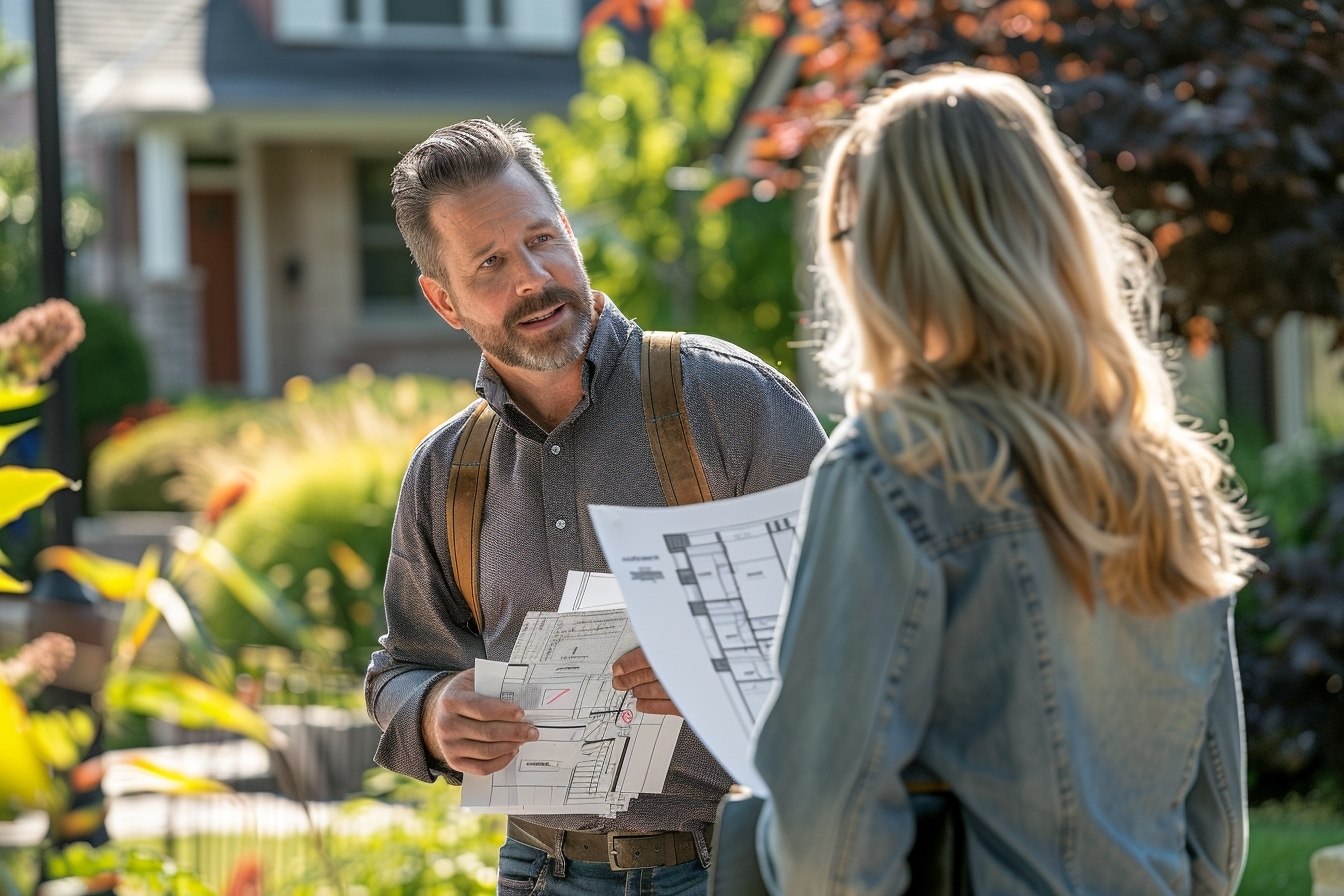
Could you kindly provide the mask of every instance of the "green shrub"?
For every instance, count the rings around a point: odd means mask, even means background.
[[[352,668],[367,664],[369,650],[383,630],[381,589],[398,489],[413,443],[396,452],[376,444],[354,442],[319,446],[287,463],[279,461],[263,465],[243,500],[225,515],[214,535],[245,565],[264,574],[315,626],[344,633],[343,637],[319,639],[343,654]],[[233,598],[216,577],[210,577],[196,591],[206,623],[226,650],[243,645],[278,643],[254,617],[240,613]]]
[[[94,506],[100,510],[167,507],[201,513],[202,527],[249,569],[258,572],[285,614],[304,620],[315,644],[335,659],[337,669],[364,669],[371,646],[383,629],[381,590],[398,490],[412,450],[428,432],[475,397],[471,385],[410,377],[378,378],[366,367],[357,367],[345,378],[316,386],[302,377],[290,381],[284,398],[267,401],[238,401],[212,407],[198,403],[147,421],[99,446],[89,475]],[[240,612],[237,595],[222,578],[201,571],[191,577],[187,586],[220,645],[234,655],[246,644],[304,647],[264,625],[254,613]]]
[[[90,513],[97,514],[113,511],[200,510],[203,506],[192,506],[190,496],[172,496],[165,487],[180,476],[185,459],[207,448],[233,439],[239,427],[257,415],[259,402],[241,402],[225,409],[195,400],[170,412],[148,419],[123,432],[115,432],[95,447],[91,453],[86,484]]]
[[[1278,539],[1272,525],[1266,529],[1271,541],[1261,555],[1265,568],[1240,593],[1237,612],[1237,634],[1244,695],[1252,799],[1260,800],[1329,789],[1344,793],[1344,754],[1338,747],[1344,740],[1344,452],[1337,449],[1321,456],[1309,473],[1293,474],[1317,484],[1302,493],[1302,506],[1291,521],[1292,536]]]
[[[150,396],[150,366],[145,348],[123,310],[106,301],[81,301],[76,304],[86,324],[86,338],[73,355],[77,425],[86,446],[93,443],[130,407],[145,404]]]

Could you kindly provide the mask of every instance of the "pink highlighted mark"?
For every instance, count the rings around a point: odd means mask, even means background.
[[[551,698],[545,702],[545,705],[549,705],[564,696],[569,693],[570,689],[567,688],[557,693]]]

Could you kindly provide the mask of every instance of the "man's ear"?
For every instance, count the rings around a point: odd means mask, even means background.
[[[427,301],[438,315],[452,327],[459,330],[463,328],[461,320],[456,311],[451,295],[446,288],[436,280],[422,273],[418,279],[420,287]]]

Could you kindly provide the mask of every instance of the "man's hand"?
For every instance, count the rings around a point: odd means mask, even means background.
[[[681,715],[654,672],[642,648],[637,647],[625,654],[613,663],[613,689],[632,692],[636,699],[635,709],[640,712],[654,714]]]
[[[537,740],[540,732],[525,720],[523,710],[516,704],[477,694],[474,689],[474,669],[469,669],[437,681],[426,696],[421,717],[422,738],[429,752],[450,767],[464,773],[487,775],[504,768],[517,753],[522,744]]]

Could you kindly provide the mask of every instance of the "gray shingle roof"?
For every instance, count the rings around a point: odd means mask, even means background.
[[[300,46],[276,44],[239,0],[60,0],[59,9],[62,84],[78,115],[124,112],[187,112],[244,110],[327,109],[349,113],[442,107],[452,103],[525,105],[560,110],[581,85],[576,54],[477,49],[419,49],[339,46]]]

